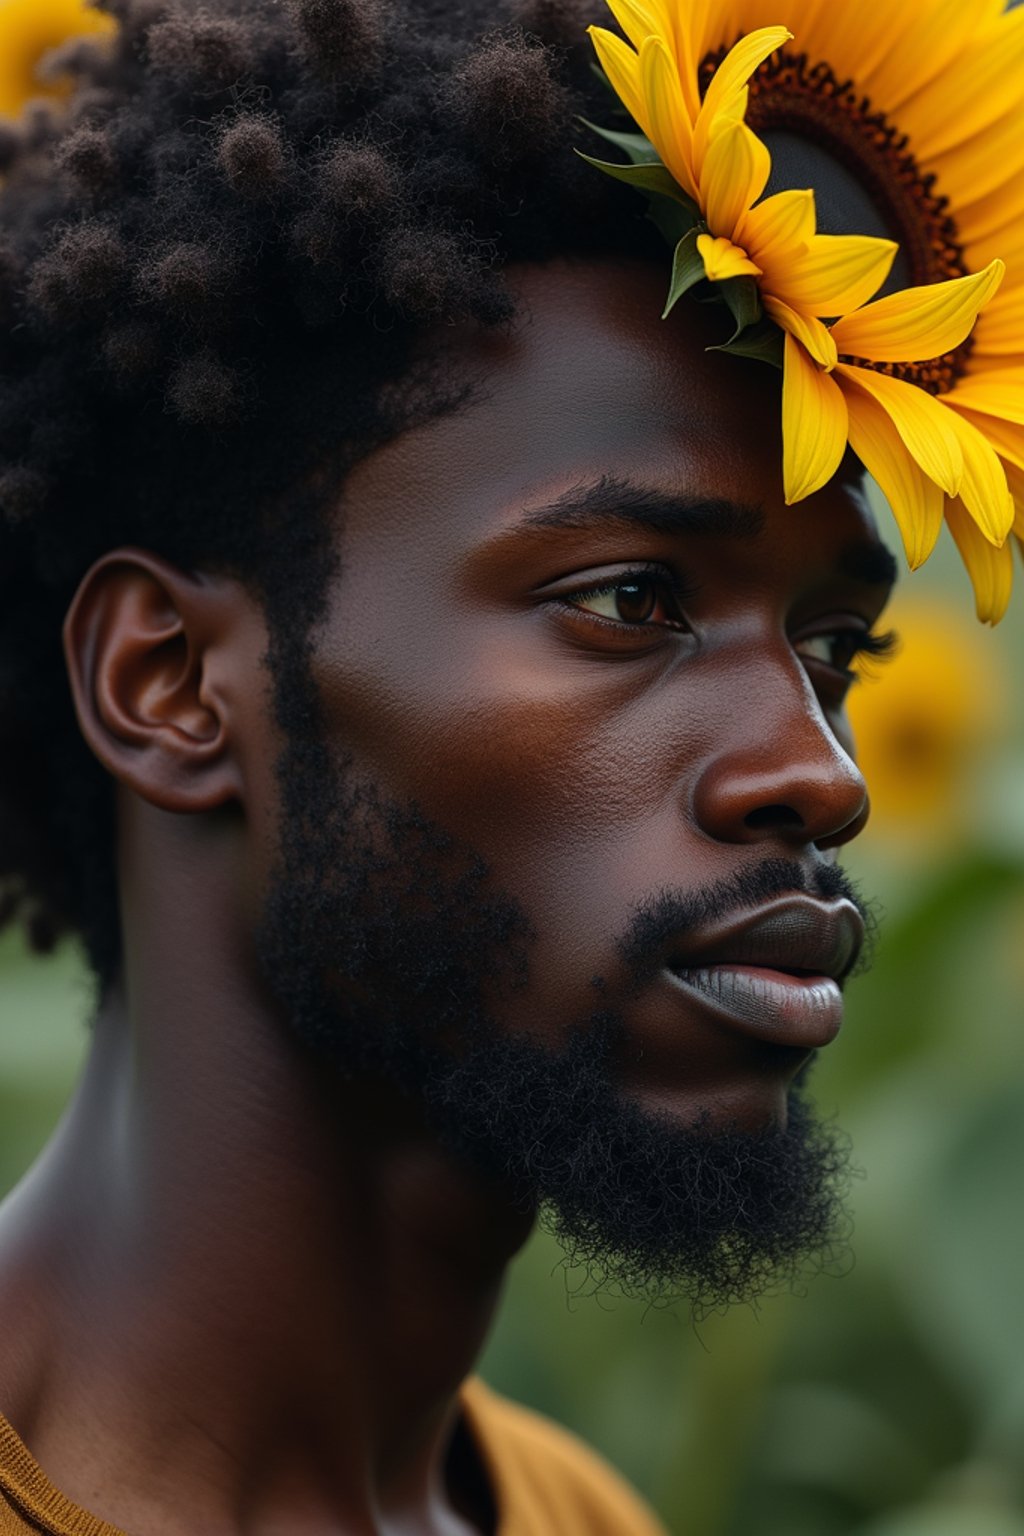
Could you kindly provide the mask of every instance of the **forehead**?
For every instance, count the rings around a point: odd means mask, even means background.
[[[439,365],[439,377],[469,390],[463,404],[398,437],[357,467],[345,495],[345,539],[367,539],[404,561],[452,555],[500,531],[524,512],[603,476],[693,498],[724,501],[762,510],[773,537],[787,530],[806,541],[809,509],[827,544],[831,536],[877,541],[853,483],[834,482],[803,508],[784,507],[781,473],[781,377],[775,369],[707,350],[724,337],[720,307],[681,303],[667,322],[660,319],[668,273],[646,262],[561,262],[515,269],[510,276],[521,306],[513,328],[498,335],[451,330],[429,338],[429,360]]]

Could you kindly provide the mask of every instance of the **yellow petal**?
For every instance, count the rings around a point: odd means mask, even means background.
[[[1024,471],[1012,465],[1004,463],[1004,468],[1007,478],[1008,485],[1015,504],[1015,514],[1013,532],[1018,538],[1024,536]]]
[[[770,26],[748,33],[733,46],[714,74],[705,95],[702,112],[711,121],[734,94],[745,86],[759,65],[794,35],[784,26]]]
[[[763,190],[770,172],[770,157],[765,145],[741,122],[730,124],[711,141],[703,166],[700,185],[701,203],[711,233],[732,239],[742,217]]]
[[[765,254],[765,270],[771,291],[792,307],[824,317],[836,317],[858,308],[872,297],[887,276],[898,247],[895,242],[873,237],[817,234],[803,254],[777,261]]]
[[[963,204],[983,200],[993,192],[1016,180],[1024,163],[1024,145],[1021,141],[1018,100],[1014,97],[1012,111],[1005,113],[983,131],[965,142],[957,142],[941,154],[929,157],[929,165],[937,172],[939,184],[957,209]]]
[[[944,413],[955,426],[963,458],[964,470],[960,491],[960,499],[983,533],[992,542],[1001,546],[1012,526],[1014,515],[1013,500],[1008,488],[1005,472],[995,451],[984,434],[955,412],[947,409]]]
[[[827,370],[831,370],[837,362],[837,350],[830,331],[820,320],[793,310],[781,301],[766,293],[761,294],[764,309],[783,330],[800,342],[815,361]]]
[[[749,87],[744,87],[733,95],[723,106],[709,127],[708,139],[709,143],[720,131],[731,123],[740,122],[744,120],[749,102]]]
[[[995,416],[1005,421],[1024,424],[1024,369],[1015,367],[988,370],[959,380],[950,398],[950,403],[955,399],[957,406],[963,405],[974,411]]]
[[[765,59],[793,35],[784,27],[774,26],[756,30],[743,37],[733,46],[716,71],[709,85],[696,121],[694,136],[694,165],[698,178],[715,120],[723,110],[728,110],[730,102],[745,86],[750,77]]]
[[[1020,283],[1024,277],[1024,223],[1020,219],[1020,210],[1024,208],[1024,188],[1019,187],[1006,193],[1006,205],[1012,212],[1017,205],[1017,218],[1011,218],[1006,224],[991,232],[968,236],[965,231],[965,258],[973,269],[979,269],[996,257],[1004,260],[1012,283]]]
[[[927,11],[923,8],[906,11],[911,30],[905,36],[907,46],[894,46],[873,73],[870,98],[891,115],[917,91],[942,74],[979,32],[979,8],[957,0],[941,0]],[[1001,0],[996,0],[987,17],[982,9],[981,26],[997,17]]]
[[[1011,596],[1013,573],[1010,541],[999,548],[986,539],[960,501],[955,499],[947,503],[946,518],[972,582],[974,590],[977,616],[981,621],[996,625],[1003,616]]]
[[[666,23],[661,32],[673,42],[681,87],[689,121],[694,125],[699,115],[702,101],[696,66],[707,51],[703,38],[705,19],[710,0],[691,0],[685,16],[671,0],[648,0],[652,4],[658,4],[661,11],[666,13]]]
[[[965,244],[995,234],[1009,226],[1010,230],[1015,228],[1024,204],[1024,192],[1019,188],[1008,187],[999,189],[980,198],[972,196],[964,203],[969,209],[966,223],[961,227],[958,214],[958,230]]]
[[[838,69],[837,60],[842,59],[843,78],[852,77],[859,90],[867,92],[875,64],[889,53],[898,41],[896,7],[879,3],[861,5],[845,3],[832,4],[817,31],[815,40],[829,62]],[[797,30],[797,44],[801,51],[810,45],[802,17],[793,23]]]
[[[926,475],[936,481],[949,496],[958,494],[963,474],[963,456],[957,431],[947,420],[948,413],[932,396],[917,386],[872,370],[840,363],[835,371],[849,386],[866,392],[887,412],[905,445]],[[848,388],[843,391],[850,398]]]
[[[825,17],[825,28],[831,33],[836,11],[835,0],[790,0],[784,5],[778,0],[723,0],[715,0],[713,12],[718,34],[717,41],[719,46],[726,45],[741,33],[784,22],[797,32],[797,50],[801,52],[811,48],[811,34],[819,17]]]
[[[955,391],[944,398],[944,403],[979,430],[1002,458],[1024,469],[1024,429],[1012,423],[962,407]]]
[[[911,569],[917,569],[931,554],[941,528],[945,498],[942,490],[919,466],[906,449],[890,416],[874,398],[860,390],[847,390],[845,394],[849,416],[849,441],[854,452],[878,484],[897,522]]]
[[[811,495],[831,480],[841,462],[847,443],[847,407],[841,391],[829,375],[818,368],[798,341],[787,331],[785,338],[782,421],[783,429],[783,479],[786,504],[791,504]]]
[[[637,9],[642,9],[650,15],[653,23],[652,30],[660,35],[669,43],[673,43],[675,30],[674,23],[677,11],[677,7],[673,0],[634,0]]]
[[[1018,283],[1013,289],[1000,291],[987,306],[979,318],[973,334],[974,354],[1004,358],[1020,355],[1024,349],[1024,286]]]
[[[993,261],[982,273],[942,282],[910,288],[887,296],[839,319],[832,330],[839,353],[882,362],[916,361],[938,357],[960,345],[971,330],[980,309],[997,290],[1006,269],[1001,261]]]
[[[653,34],[663,34],[659,19],[649,6],[643,4],[641,0],[605,0],[609,7],[627,37],[637,51],[647,37]]]
[[[675,64],[667,48],[660,38],[651,36],[646,40],[640,54],[640,77],[649,123],[649,136],[657,149],[663,162],[686,193],[697,202],[698,191],[692,168],[692,129],[686,112]]]
[[[900,128],[908,133],[919,159],[937,156],[958,143],[964,143],[985,132],[1004,114],[1019,111],[1018,83],[1024,64],[1024,21],[1019,12],[1008,11],[997,28],[991,29],[958,56],[955,69],[946,71],[902,105],[899,116]]]
[[[601,65],[610,83],[629,113],[644,132],[650,137],[649,123],[640,88],[638,55],[619,37],[606,29],[591,25],[587,30],[598,56]]]
[[[816,229],[815,203],[813,190],[783,191],[766,198],[746,213],[738,230],[744,244],[755,260],[765,253],[766,259],[778,260],[788,255],[802,252],[814,237]]]
[[[760,269],[751,262],[745,251],[725,238],[701,234],[697,240],[697,248],[704,262],[706,278],[711,281],[721,281],[740,276],[760,276]]]

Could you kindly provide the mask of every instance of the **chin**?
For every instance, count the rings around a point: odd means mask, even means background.
[[[681,1130],[715,1133],[733,1131],[754,1135],[772,1131],[785,1131],[789,1125],[791,1096],[794,1089],[794,1073],[790,1070],[779,1073],[758,1073],[742,1076],[701,1089],[689,1086],[629,1084],[623,1095],[643,1112]],[[804,1077],[807,1064],[803,1062],[799,1076]]]

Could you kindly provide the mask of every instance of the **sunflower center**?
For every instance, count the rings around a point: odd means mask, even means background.
[[[768,191],[778,191],[774,173],[781,168],[786,185],[814,185],[819,196],[819,228],[828,233],[886,233],[899,242],[900,252],[893,273],[897,287],[922,285],[964,276],[967,270],[957,230],[945,198],[935,191],[933,175],[923,175],[909,147],[909,139],[858,91],[852,80],[839,78],[826,63],[810,63],[806,54],[781,50],[772,55],[751,78],[746,121],[773,152],[773,181]],[[965,370],[971,338],[954,351],[927,362],[882,364],[862,359],[844,359],[915,383],[936,395],[948,392]],[[702,94],[728,50],[724,47],[706,56],[699,69]],[[792,173],[814,158],[815,175]],[[831,204],[832,217],[825,217],[825,201]]]

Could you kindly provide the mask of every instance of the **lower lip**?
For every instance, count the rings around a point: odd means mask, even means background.
[[[829,976],[797,976],[765,967],[749,965],[716,965],[670,972],[676,982],[698,996],[722,1022],[781,1045],[815,1049],[831,1043],[842,1025],[843,999],[838,983]]]

